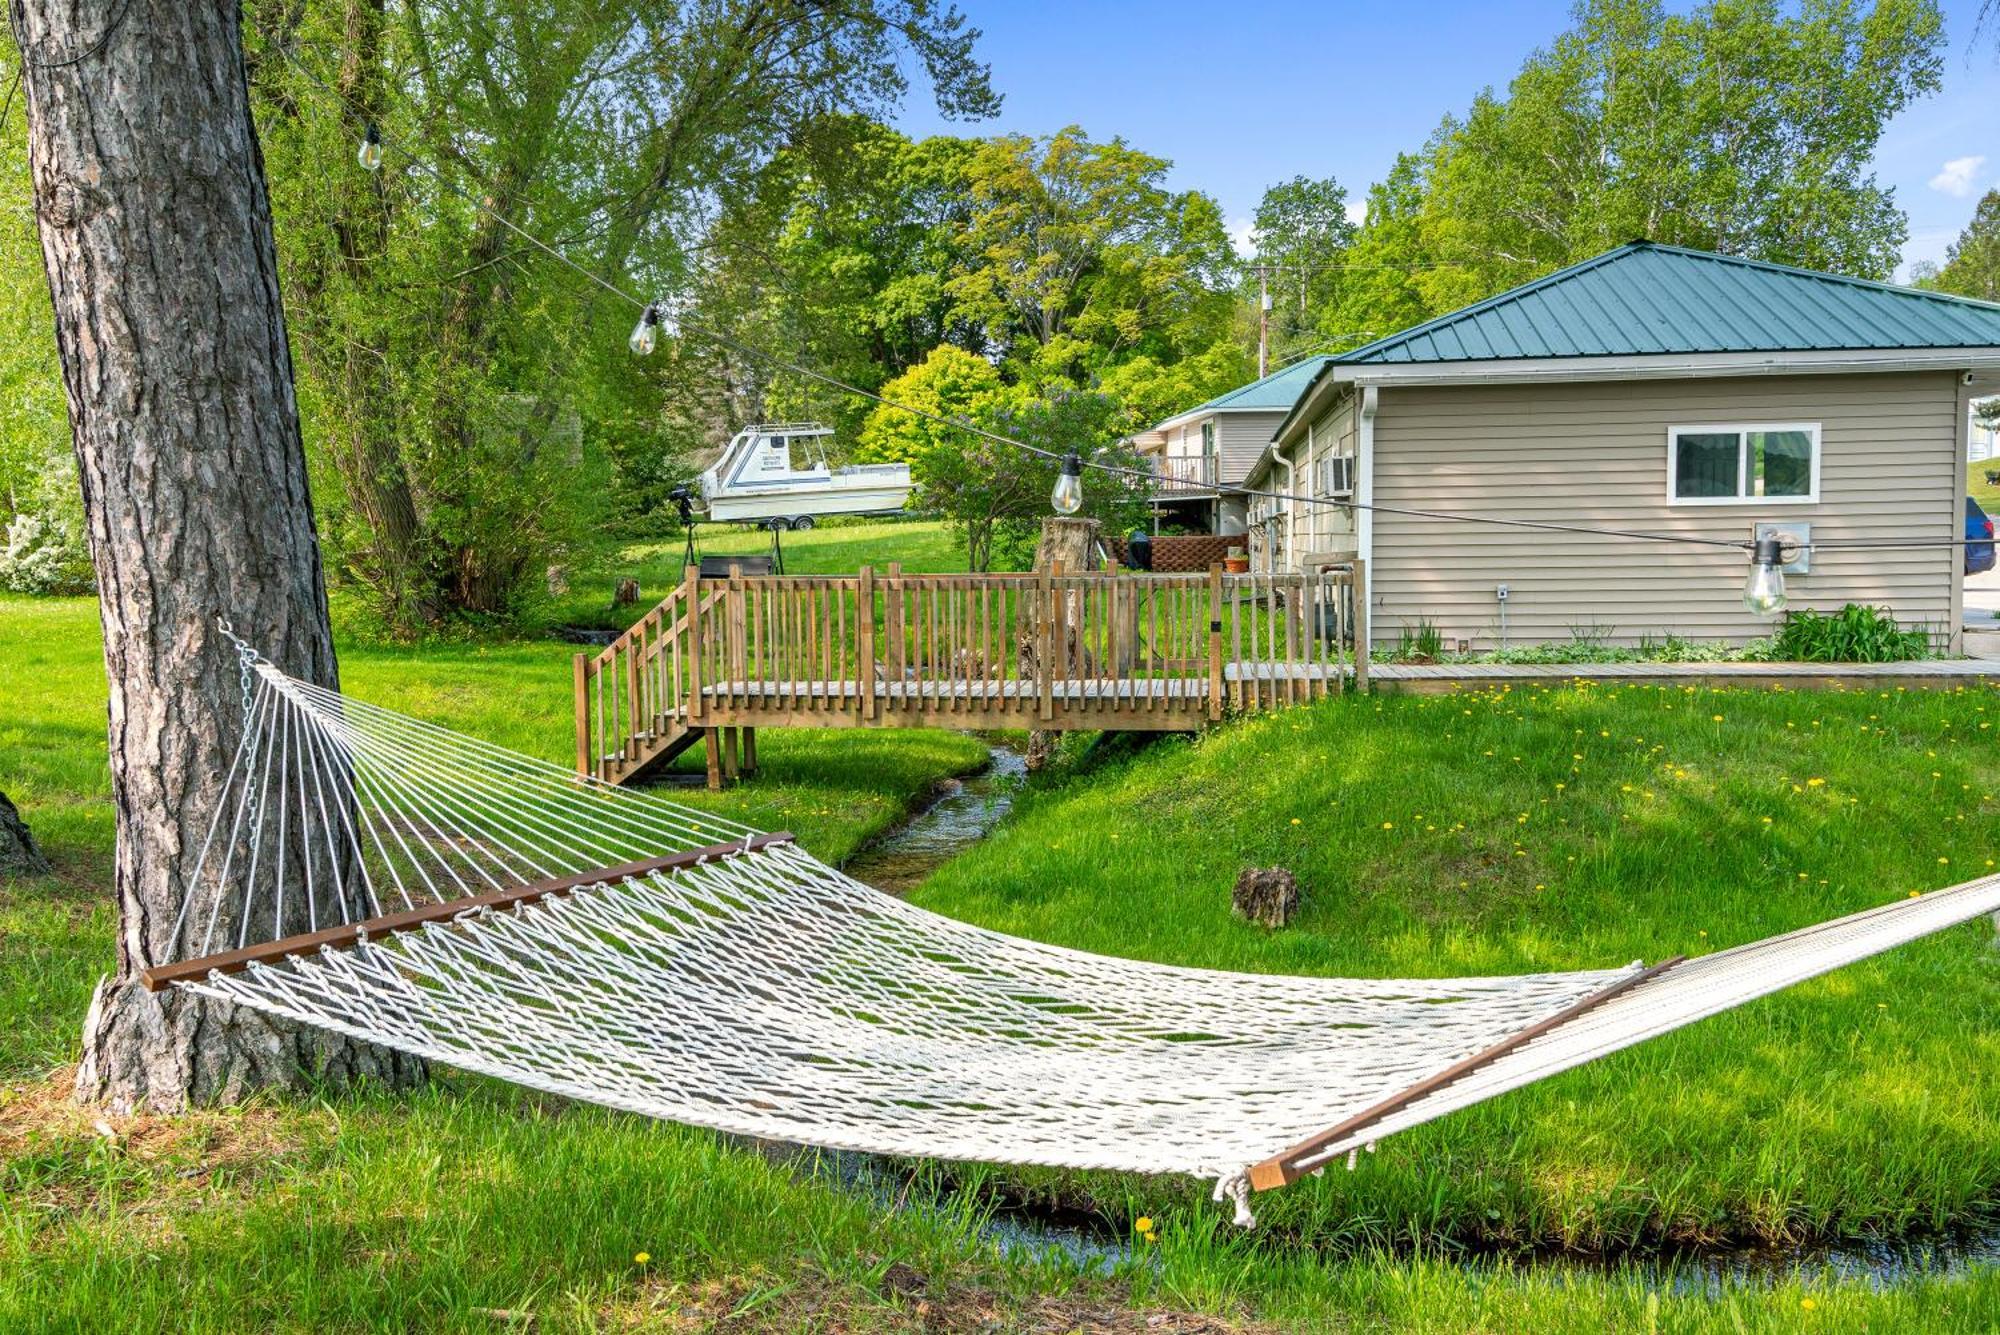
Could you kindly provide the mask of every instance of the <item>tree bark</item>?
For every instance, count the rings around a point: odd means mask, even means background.
[[[0,874],[17,875],[47,875],[52,869],[16,808],[4,793],[0,793]]]
[[[193,940],[221,888],[186,884],[243,725],[237,658],[215,622],[226,616],[280,668],[325,685],[338,685],[318,545],[310,504],[262,159],[249,109],[238,5],[162,0],[10,0],[24,59],[31,175],[97,578],[109,685],[109,754],[116,811],[117,970],[92,999],[76,1093],[123,1110],[235,1099],[256,1089],[365,1076],[400,1084],[421,1075],[417,1061],[185,993],[149,994],[135,982],[138,969],[189,954],[175,927],[185,898]],[[234,931],[236,910],[226,896],[221,920]]]

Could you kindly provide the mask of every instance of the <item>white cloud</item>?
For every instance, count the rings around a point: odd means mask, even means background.
[[[1348,221],[1358,227],[1366,222],[1367,204],[1366,199],[1350,199],[1345,206],[1345,213]]]
[[[1256,252],[1253,238],[1255,227],[1253,220],[1242,218],[1229,222],[1229,234],[1231,242],[1239,256],[1246,258],[1253,258]]]
[[[1949,160],[1944,163],[1940,172],[1931,178],[1928,183],[1931,188],[1954,197],[1963,198],[1971,194],[1975,187],[1975,178],[1987,161],[1984,155],[1969,155]]]

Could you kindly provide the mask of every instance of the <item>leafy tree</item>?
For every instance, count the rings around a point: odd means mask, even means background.
[[[961,235],[959,267],[944,286],[963,317],[983,329],[988,349],[1004,361],[1037,364],[1036,374],[1065,371],[1080,383],[1093,371],[1140,352],[1168,362],[1205,349],[1229,330],[1230,304],[1226,286],[1234,260],[1218,204],[1206,195],[1165,189],[1166,161],[1131,148],[1120,138],[1099,145],[1074,126],[1040,140],[1014,134],[982,142],[967,164],[964,181],[973,212]],[[1059,348],[1066,367],[1051,364],[1051,348]]]
[[[1943,25],[1933,0],[1808,0],[1792,13],[1773,0],[1710,0],[1687,14],[1671,13],[1657,0],[1584,0],[1569,31],[1528,59],[1504,96],[1484,92],[1463,119],[1448,118],[1426,147],[1371,197],[1369,221],[1350,252],[1351,276],[1366,291],[1348,297],[1340,321],[1386,330],[1479,298],[1638,237],[1871,277],[1887,276],[1897,261],[1906,226],[1890,190],[1876,181],[1869,164],[1885,123],[1912,100],[1939,87]],[[1369,263],[1383,266],[1378,279],[1365,278]]]
[[[1247,382],[1254,374],[1254,358],[1247,344],[1236,338],[1222,338],[1204,351],[1164,364],[1142,353],[1101,372],[1095,387],[1119,405],[1111,424],[1117,436],[1127,436]]]
[[[950,345],[939,345],[923,361],[882,387],[884,396],[896,403],[949,419],[973,421],[998,402],[1005,391],[998,370],[988,360]],[[871,411],[860,433],[855,454],[862,462],[898,462],[915,464],[933,454],[952,449],[964,434],[944,424],[884,404]]]
[[[1277,360],[1325,342],[1319,323],[1338,303],[1345,271],[1342,263],[1358,229],[1347,213],[1348,191],[1333,178],[1316,180],[1300,176],[1266,189],[1254,215],[1252,239],[1256,265],[1268,268],[1267,280],[1272,299],[1271,348]],[[1257,301],[1261,288],[1254,273],[1246,285],[1246,297]]]
[[[568,558],[600,529],[615,466],[670,452],[655,381],[672,373],[628,357],[623,338],[634,313],[527,242],[503,217],[629,288],[664,294],[684,290],[715,212],[743,196],[779,153],[838,130],[847,114],[887,111],[906,93],[905,60],[916,57],[946,114],[985,115],[997,106],[960,15],[929,0],[864,0],[834,8],[794,0],[751,6],[720,0],[684,5],[606,0],[387,5],[385,0],[270,1],[257,10],[251,69],[266,131],[308,418],[328,511],[328,545],[343,572],[367,586],[392,622],[418,627],[452,615],[507,613],[538,583],[542,564]],[[354,169],[355,142],[367,122],[379,123],[390,154],[379,174]]]
[[[1945,292],[1991,301],[2000,301],[2000,190],[1989,190],[1979,202],[1972,220],[1948,250],[1945,262],[1926,285]]]
[[[922,506],[942,514],[966,544],[970,569],[991,570],[997,561],[1018,566],[1030,551],[1058,471],[1055,461],[947,424],[953,420],[1058,454],[1070,452],[1135,468],[1139,461],[1114,446],[1120,402],[1106,394],[1057,385],[1042,392],[1021,384],[1007,385],[989,361],[950,345],[940,345],[924,361],[883,387],[885,398],[948,419],[936,422],[885,404],[874,410],[863,427],[856,452],[863,460],[910,462]],[[1118,528],[1135,521],[1143,502],[1114,478],[1094,473],[1086,486],[1084,512]]]
[[[725,211],[706,243],[715,260],[698,279],[696,305],[705,323],[724,328],[741,343],[777,350],[798,363],[868,389],[907,369],[944,341],[979,346],[979,332],[960,321],[943,289],[956,261],[955,235],[968,221],[963,174],[975,142],[944,135],[916,142],[864,117],[848,116],[820,128],[803,144],[784,150]],[[732,414],[724,430],[756,417],[830,420],[850,440],[867,414],[866,405],[819,382],[786,374],[726,348],[689,349],[713,364],[714,375],[690,391],[690,411],[703,399],[714,404],[720,386]]]

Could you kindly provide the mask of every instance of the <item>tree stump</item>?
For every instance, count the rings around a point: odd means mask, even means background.
[[[0,873],[12,875],[33,875],[48,874],[52,869],[14,805],[4,793],[0,793]]]
[[[1300,907],[1300,893],[1295,876],[1283,867],[1247,868],[1239,875],[1232,892],[1233,909],[1238,917],[1271,929],[1285,927]]]
[[[1068,574],[1078,574],[1096,568],[1100,525],[1095,519],[1079,519],[1053,516],[1043,519],[1033,567],[1036,572],[1061,571]],[[1050,646],[1055,664],[1072,663],[1078,658],[1075,628],[1081,608],[1079,597],[1065,594],[1065,643]],[[1058,734],[1055,730],[1031,729],[1025,761],[1029,771],[1041,771],[1057,751]],[[1018,674],[1023,681],[1032,681],[1043,668],[1034,631],[1017,646]]]

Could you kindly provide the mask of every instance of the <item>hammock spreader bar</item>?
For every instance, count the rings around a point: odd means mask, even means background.
[[[203,979],[212,973],[235,974],[254,964],[277,964],[292,955],[350,947],[364,940],[454,919],[469,912],[517,907],[588,886],[610,884],[659,872],[694,867],[795,840],[791,832],[773,832],[682,851],[658,857],[540,880],[511,889],[495,891],[382,915],[234,950],[143,969],[139,978],[148,992],[159,992],[179,982]]]
[[[1310,1170],[1299,1166],[1327,1146],[1338,1144],[1393,1113],[1461,1079],[1527,1043],[1550,1032],[1619,995],[1653,979],[1684,962],[1685,956],[1676,956],[1626,976],[1523,1029],[1459,1061],[1441,1071],[1248,1169],[1250,1188],[1261,1191],[1289,1186]]]

